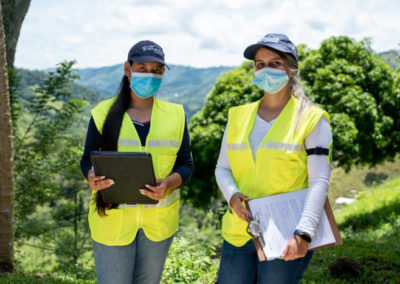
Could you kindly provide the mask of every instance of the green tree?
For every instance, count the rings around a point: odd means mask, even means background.
[[[88,210],[88,202],[91,192],[88,187],[82,180],[82,174],[78,162],[66,168],[59,177],[69,177],[66,179],[59,178],[60,188],[59,190],[60,196],[54,203],[52,214],[52,220],[53,222],[52,231],[48,233],[55,242],[55,252],[57,264],[55,268],[57,271],[66,272],[74,275],[78,278],[88,278],[92,277],[93,267],[89,267],[84,261],[89,258],[83,258],[84,255],[92,250],[87,214]],[[77,157],[81,157],[82,153],[82,147],[73,147]],[[79,146],[79,137],[74,144]]]
[[[42,244],[36,247],[42,249],[44,254],[55,254],[56,263],[54,269],[58,271],[67,272],[79,278],[88,278],[93,270],[83,262],[82,256],[91,249],[87,220],[88,202],[91,192],[83,182],[83,178],[78,163],[82,154],[82,137],[71,131],[71,126],[77,121],[82,108],[87,102],[74,98],[77,94],[72,94],[72,90],[79,91],[73,83],[79,77],[72,68],[75,62],[66,61],[59,64],[56,69],[43,76],[42,80],[38,80],[38,85],[31,87],[31,94],[22,101],[23,109],[21,115],[26,123],[18,129],[15,139],[16,203],[15,207],[16,225],[16,241],[26,244],[27,240],[32,239]]]
[[[330,113],[333,132],[334,146],[333,157],[336,164],[348,170],[354,165],[366,165],[373,166],[386,160],[392,160],[400,150],[400,94],[399,75],[389,66],[372,50],[368,39],[358,42],[348,37],[333,37],[322,42],[321,47],[317,50],[307,50],[307,55],[300,65],[301,76],[308,96]]]
[[[400,150],[400,96],[399,75],[394,71],[378,56],[372,51],[368,39],[359,42],[344,36],[330,38],[324,41],[319,49],[315,50],[308,49],[304,44],[299,46],[300,73],[307,96],[315,103],[321,106],[330,113],[334,140],[333,158],[336,165],[349,169],[354,165],[360,164],[372,166],[385,160],[392,159]],[[195,115],[190,125],[194,161],[196,168],[195,174],[183,192],[187,200],[197,206],[205,206],[219,194],[215,181],[214,172],[229,108],[235,106],[251,102],[261,98],[263,94],[258,88],[251,84],[254,70],[251,62],[246,62],[239,67],[221,76],[208,96],[206,103],[200,112]]]
[[[84,105],[84,101],[77,99],[70,99],[70,84],[77,78],[72,69],[74,62],[66,62],[59,63],[55,71],[50,72],[42,84],[33,89],[35,96],[29,100],[24,113],[28,122],[26,126],[16,131],[15,142],[15,164],[16,196],[15,201],[16,231],[17,237],[23,235],[29,236],[30,227],[26,226],[24,222],[28,216],[34,212],[37,206],[58,198],[59,182],[60,174],[67,168],[76,163],[79,157],[73,147],[76,143],[68,132],[76,116]]]

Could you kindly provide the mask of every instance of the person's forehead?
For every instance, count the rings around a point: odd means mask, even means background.
[[[259,60],[259,59],[267,57],[271,59],[274,58],[282,58],[279,55],[279,54],[272,50],[267,48],[260,48],[256,51],[255,58],[254,56],[255,61]]]

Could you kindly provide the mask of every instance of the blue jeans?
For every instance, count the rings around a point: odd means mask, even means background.
[[[301,279],[312,257],[313,252],[311,251],[307,253],[305,257],[290,261],[286,261],[282,259],[276,259],[269,261],[260,262],[258,259],[255,246],[252,239],[241,247],[236,247],[225,241],[223,242],[222,253],[218,275],[218,284],[247,284],[256,283],[261,284],[268,283],[275,284],[298,283]]]
[[[93,241],[94,256],[97,274],[97,279],[99,284],[124,284],[141,283],[158,284],[160,281],[165,261],[174,236],[159,242],[153,242],[146,237],[142,229],[139,229],[134,241],[128,245],[124,246],[109,246]]]

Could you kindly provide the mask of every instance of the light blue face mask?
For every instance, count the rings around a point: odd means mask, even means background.
[[[252,83],[260,88],[266,92],[270,94],[272,94],[276,93],[282,89],[288,81],[288,76],[284,70],[282,70],[271,68],[266,67],[255,72],[255,79],[252,80]]]
[[[157,92],[161,85],[162,81],[162,75],[160,75],[152,73],[146,73],[132,72],[131,81],[131,87],[135,93],[137,95],[142,98],[149,98],[151,97]]]

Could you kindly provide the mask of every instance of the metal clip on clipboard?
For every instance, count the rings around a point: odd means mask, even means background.
[[[249,222],[248,227],[248,233],[254,238],[259,240],[261,244],[262,247],[264,247],[265,243],[263,238],[261,225],[259,219],[258,215],[257,215]]]
[[[265,242],[263,237],[261,224],[259,218],[258,213],[255,217],[251,216],[251,219],[247,227],[247,232],[254,240],[255,245],[259,261],[266,261],[267,259],[263,250],[264,245],[265,247]],[[248,202],[244,202],[247,209],[251,212],[249,208]]]

